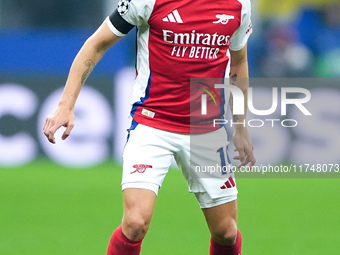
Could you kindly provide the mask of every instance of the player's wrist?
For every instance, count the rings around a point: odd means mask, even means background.
[[[234,133],[243,132],[248,132],[247,127],[243,125],[234,125]]]
[[[73,111],[75,103],[69,100],[63,100],[63,99],[59,101],[58,108],[64,109],[66,110]]]

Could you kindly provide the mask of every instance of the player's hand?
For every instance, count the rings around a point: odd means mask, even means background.
[[[44,133],[47,138],[51,143],[55,144],[55,139],[54,135],[57,130],[62,126],[66,127],[66,129],[62,136],[62,139],[65,140],[70,134],[74,126],[74,119],[75,119],[74,115],[73,110],[65,109],[61,107],[59,107],[49,115],[46,119],[43,129]]]
[[[236,148],[235,151],[237,151],[238,155],[233,158],[234,159],[238,160],[241,162],[238,166],[239,168],[246,165],[250,163],[249,167],[251,168],[255,165],[256,161],[255,157],[253,153],[254,148],[252,143],[248,132],[246,128],[238,128],[237,130],[236,128],[233,137],[233,141]]]

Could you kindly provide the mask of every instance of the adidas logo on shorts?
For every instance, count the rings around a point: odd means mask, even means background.
[[[232,177],[229,177],[227,181],[225,182],[223,186],[220,187],[220,189],[226,189],[235,187],[236,185]]]

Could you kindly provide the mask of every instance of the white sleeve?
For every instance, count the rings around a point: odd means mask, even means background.
[[[111,31],[118,36],[123,36],[127,34],[134,26],[141,26],[147,23],[151,15],[155,2],[155,0],[119,0],[117,8],[108,18],[107,16],[106,21]]]
[[[248,39],[252,32],[251,13],[251,5],[250,0],[238,0],[240,1],[242,5],[241,16],[241,23],[238,29],[235,31],[230,40],[230,50],[235,51],[241,50],[246,44],[248,40]]]
[[[135,26],[140,26],[144,23],[147,23],[149,19],[153,9],[155,2],[155,0],[131,0],[129,3],[129,7],[127,12],[124,14],[122,14],[123,19],[124,19],[129,23]],[[119,0],[122,1],[127,1],[125,0]]]

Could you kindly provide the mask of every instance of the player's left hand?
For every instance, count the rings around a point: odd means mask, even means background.
[[[250,163],[249,167],[251,168],[255,165],[256,161],[255,157],[253,153],[254,148],[247,129],[242,127],[243,128],[236,128],[233,137],[233,141],[236,148],[235,149],[238,153],[238,155],[232,158],[238,160],[241,162],[238,166],[239,168],[246,165]]]

